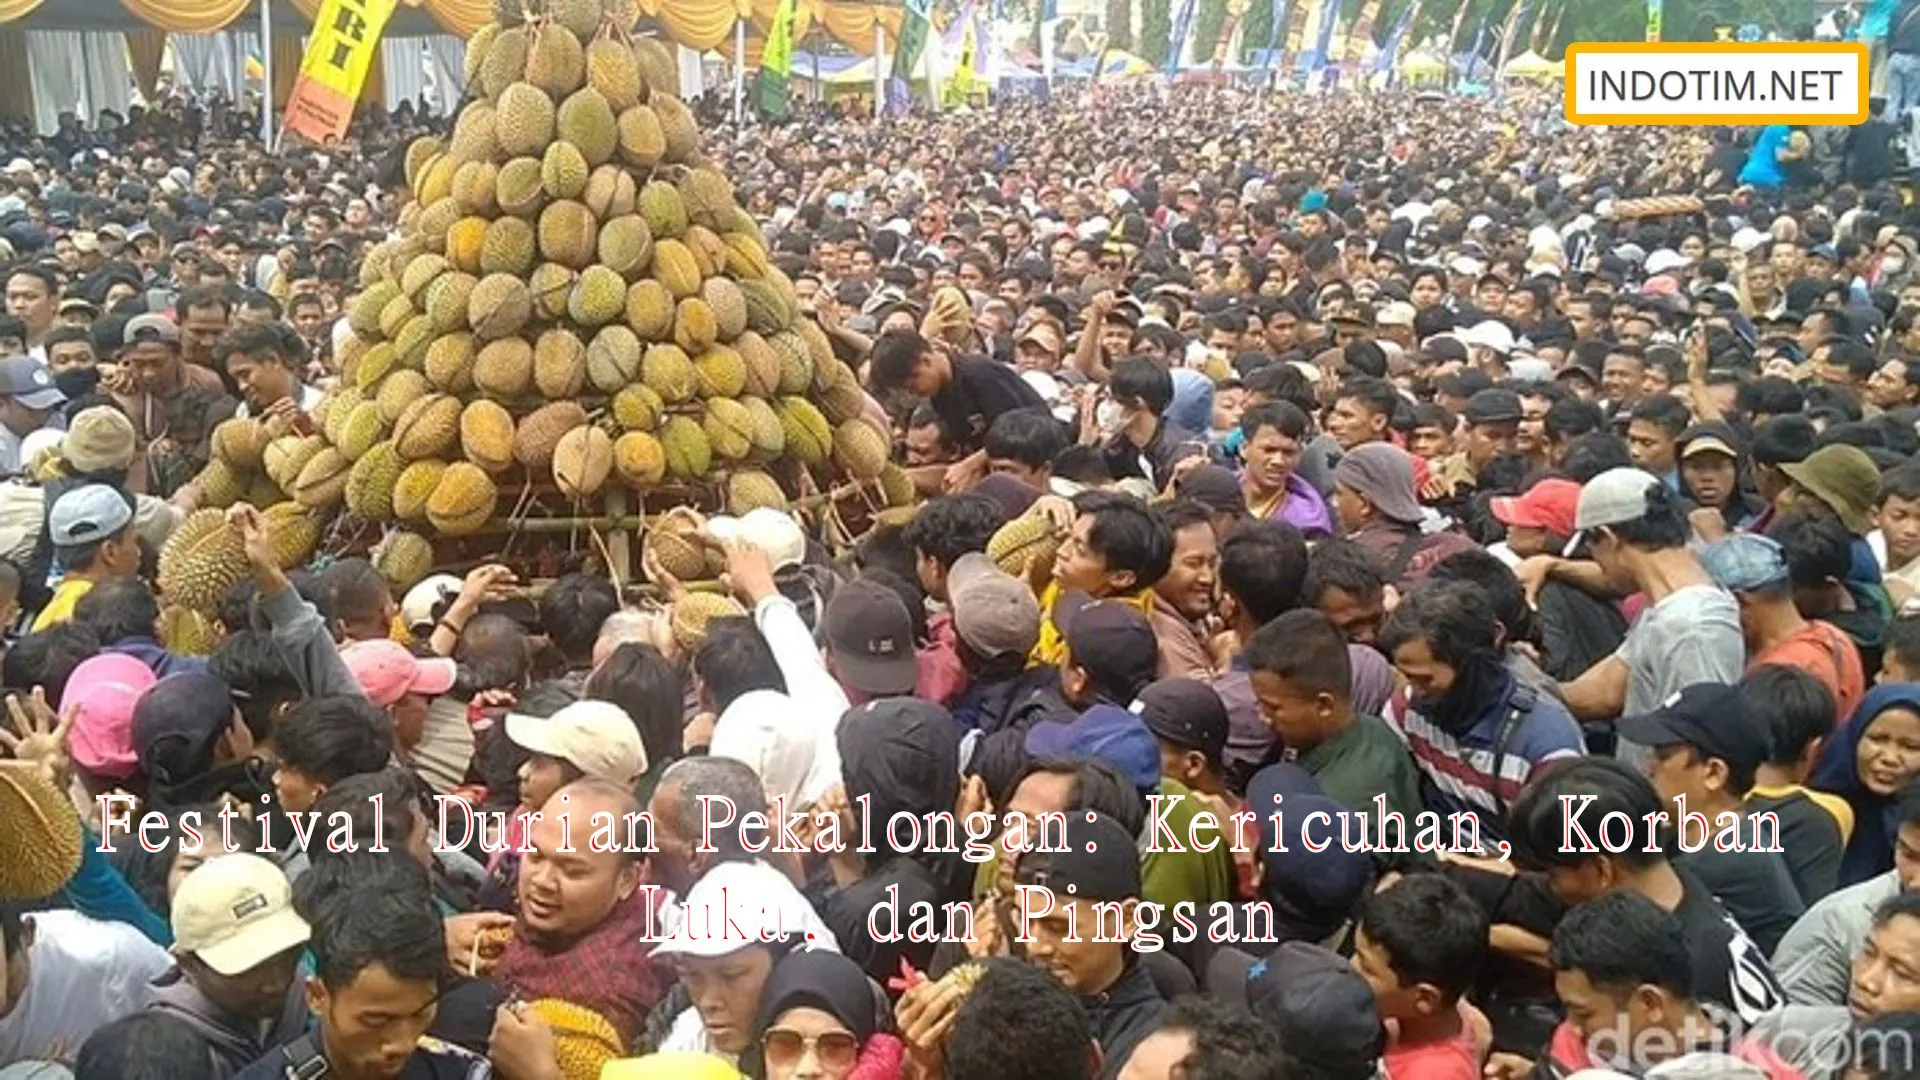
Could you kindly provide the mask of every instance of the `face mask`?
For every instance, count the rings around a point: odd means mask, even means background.
[[[1881,263],[1881,269],[1883,273],[1888,275],[1897,274],[1904,270],[1905,264],[1904,260],[1896,259],[1883,259]]]
[[[1126,422],[1127,411],[1124,406],[1111,400],[1103,400],[1096,405],[1095,417],[1097,426],[1103,435],[1111,436],[1119,432]]]

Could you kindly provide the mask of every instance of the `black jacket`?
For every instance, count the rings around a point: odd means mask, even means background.
[[[1103,993],[1081,999],[1101,1050],[1103,1080],[1112,1080],[1117,1076],[1138,1043],[1155,1030],[1166,1006],[1144,964],[1130,956],[1125,969],[1119,979]]]

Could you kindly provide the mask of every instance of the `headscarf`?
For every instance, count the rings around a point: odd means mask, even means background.
[[[1810,777],[1809,787],[1844,797],[1854,811],[1855,826],[1842,858],[1838,886],[1843,887],[1864,881],[1892,869],[1894,840],[1898,824],[1897,800],[1868,791],[1858,773],[1858,745],[1873,719],[1892,708],[1903,707],[1920,713],[1920,683],[1894,683],[1877,686],[1866,695],[1835,739],[1829,739]]]
[[[881,1026],[881,1003],[875,987],[857,963],[837,953],[803,952],[789,954],[778,962],[765,984],[751,1042],[740,1062],[745,1073],[758,1079],[767,1076],[760,1048],[765,1033],[789,1008],[812,1007],[832,1015],[852,1033],[861,1050],[861,1065],[855,1068],[854,1077],[884,1074],[863,1074],[861,1068],[873,1064],[869,1059],[869,1048]]]

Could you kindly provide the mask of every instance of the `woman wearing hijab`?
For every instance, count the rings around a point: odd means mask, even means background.
[[[751,1046],[742,1060],[743,1070],[755,1080],[899,1080],[904,1063],[905,1048],[898,1036],[878,1030],[883,1013],[877,990],[855,962],[834,953],[795,953],[780,961],[764,989]]]
[[[1842,889],[1892,869],[1898,790],[1920,771],[1920,683],[1881,684],[1866,695],[1845,726],[1828,742],[1810,780],[1810,787],[1842,796],[1854,810],[1855,826],[1841,862],[1838,884]]]

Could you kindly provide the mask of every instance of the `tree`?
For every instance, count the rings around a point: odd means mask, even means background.
[[[1254,51],[1265,49],[1272,35],[1273,5],[1271,0],[1252,0],[1245,15],[1242,34],[1242,60],[1250,60]]]
[[[1142,25],[1138,53],[1142,58],[1158,67],[1166,64],[1170,43],[1171,27],[1170,0],[1142,0]]]
[[[1190,34],[1193,40],[1192,56],[1200,60],[1210,60],[1218,42],[1227,17],[1227,0],[1199,0]]]
[[[1107,0],[1105,21],[1107,33],[1107,43],[1110,48],[1131,50],[1133,46],[1132,15],[1132,0]]]

